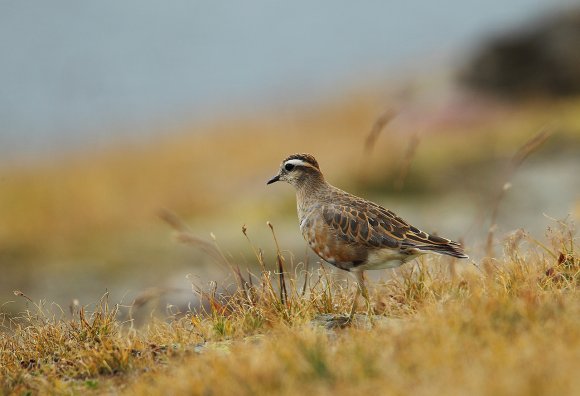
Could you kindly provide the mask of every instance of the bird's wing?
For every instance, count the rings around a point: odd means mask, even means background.
[[[371,202],[360,199],[352,202],[324,205],[322,212],[325,223],[335,231],[338,237],[348,243],[360,245],[371,248],[398,248],[411,254],[418,251],[428,251],[463,258],[467,257],[463,251],[461,245],[448,239],[426,233],[409,224],[393,212]]]
[[[373,248],[380,248],[385,247],[398,248],[407,237],[410,227],[406,222],[391,212],[377,205],[357,205],[352,203],[347,204],[333,204],[325,205],[322,211],[324,220],[327,225],[336,232],[338,237],[348,243],[361,245]]]

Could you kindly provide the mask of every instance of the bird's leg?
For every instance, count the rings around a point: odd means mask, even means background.
[[[367,308],[367,315],[372,326],[373,322],[372,320],[373,314],[370,300],[370,296],[368,290],[366,286],[365,277],[364,271],[355,272],[361,293],[363,296],[365,300]]]
[[[352,272],[355,277],[357,281],[357,288],[355,296],[348,320],[350,323],[354,317],[356,309],[358,296],[362,294],[366,302],[367,308],[367,312],[370,320],[371,316],[371,310],[370,299],[368,291],[366,287],[365,282],[364,271],[354,271]]]
[[[366,287],[365,280],[364,271],[356,271],[355,274],[361,293],[365,299],[369,302],[369,297],[368,290]]]
[[[350,313],[348,318],[347,323],[351,323],[354,317],[357,305],[357,301],[361,291],[359,285],[357,284],[356,290],[352,305]]]

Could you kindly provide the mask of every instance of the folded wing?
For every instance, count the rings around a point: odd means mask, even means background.
[[[337,237],[347,243],[376,249],[387,248],[398,248],[403,252],[416,255],[417,251],[438,253],[460,258],[467,258],[460,244],[444,238],[428,234],[410,225],[391,211],[365,200],[359,199],[345,204],[340,203],[324,205],[322,212],[325,223],[336,232]]]

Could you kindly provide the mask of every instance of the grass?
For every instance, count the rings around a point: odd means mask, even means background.
[[[515,168],[542,143],[541,155],[551,157],[580,148],[578,98],[560,102],[532,103],[460,123],[435,123],[427,128],[400,121],[373,96],[354,96],[347,102],[287,116],[232,121],[207,127],[203,134],[192,127],[152,145],[120,148],[37,164],[0,168],[0,259],[4,263],[1,292],[20,287],[31,296],[17,290],[18,304],[2,304],[0,339],[0,394],[39,394],[120,393],[131,394],[269,394],[273,393],[356,394],[366,391],[384,394],[531,394],[580,393],[580,382],[575,372],[580,362],[579,248],[572,225],[556,223],[544,244],[519,230],[498,247],[498,231],[490,226],[487,247],[483,239],[477,242],[488,257],[473,263],[430,256],[404,266],[396,276],[372,285],[372,324],[362,303],[353,326],[341,328],[341,317],[349,311],[354,287],[326,267],[296,259],[301,254],[283,251],[285,239],[273,240],[273,259],[249,241],[255,262],[246,263],[199,238],[170,211],[162,211],[162,218],[178,232],[178,239],[205,252],[221,268],[231,273],[232,284],[191,285],[202,306],[179,310],[169,306],[164,320],[152,316],[139,325],[132,315],[166,290],[160,279],[176,259],[160,247],[159,237],[167,233],[156,214],[165,206],[197,223],[228,217],[228,227],[294,209],[291,194],[271,192],[266,202],[256,191],[288,152],[315,152],[328,178],[360,193],[439,196],[446,189],[471,191],[491,198],[492,224],[503,220],[498,208]],[[62,306],[37,300],[38,291],[19,283],[51,274],[68,282],[98,266],[109,287],[117,272],[127,271],[131,278],[147,271],[159,284],[138,296],[131,306],[116,304],[107,294],[95,304]],[[536,132],[549,124],[550,138]],[[27,308],[15,315],[13,306]]]
[[[257,274],[243,273],[236,264],[228,263],[238,281],[230,293],[218,294],[215,288],[193,287],[206,303],[203,308],[170,314],[166,321],[154,319],[138,330],[105,295],[94,307],[70,306],[68,312],[55,306],[34,302],[21,292],[18,296],[28,300],[29,309],[16,318],[4,318],[0,339],[1,390],[6,394],[67,394],[90,393],[155,394],[295,394],[302,391],[314,394],[377,392],[384,394],[568,394],[580,392],[580,380],[575,372],[580,362],[580,256],[573,226],[559,222],[549,233],[550,244],[543,245],[521,231],[504,242],[504,255],[493,258],[492,270],[487,273],[466,262],[453,262],[444,257],[428,256],[404,267],[399,275],[372,286],[373,326],[366,319],[362,303],[355,323],[349,327],[332,326],[349,308],[353,289],[323,268],[306,269],[288,261],[282,279],[276,272],[278,264],[268,265],[256,247],[256,259],[263,270]],[[283,299],[278,282],[287,285]]]

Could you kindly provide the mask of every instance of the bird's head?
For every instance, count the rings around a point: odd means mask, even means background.
[[[271,184],[278,181],[284,181],[292,185],[296,188],[300,188],[311,183],[324,180],[317,161],[311,154],[293,154],[284,159],[281,164],[278,174],[267,181],[267,184]]]

